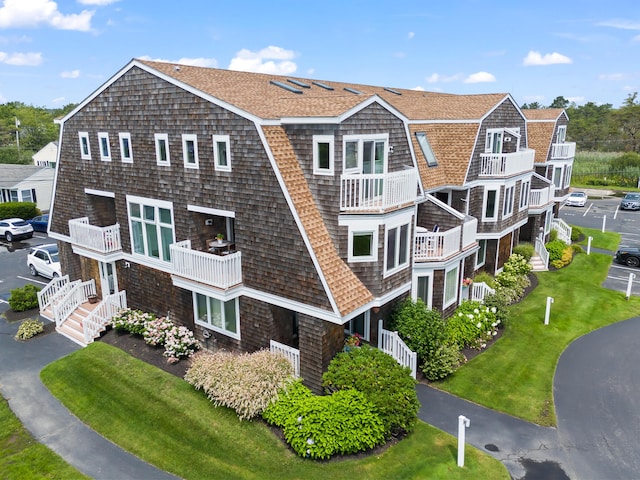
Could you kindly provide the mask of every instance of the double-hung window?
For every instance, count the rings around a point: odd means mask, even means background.
[[[198,150],[197,141],[197,135],[193,134],[183,134],[182,137],[183,157],[184,163],[185,168],[191,168],[195,169],[199,168]]]
[[[556,143],[565,143],[566,137],[566,132],[567,128],[566,125],[564,125],[558,127]]]
[[[502,213],[504,218],[511,216],[513,214],[514,200],[515,189],[515,185],[510,185],[505,187],[505,193]]]
[[[334,137],[331,135],[313,135],[313,168],[314,174],[321,175],[333,175],[334,171]],[[353,159],[351,161],[352,164]]]
[[[222,171],[231,171],[230,146],[230,139],[229,135],[213,135],[213,149],[215,170]]]
[[[124,163],[133,163],[133,155],[131,145],[131,138],[130,133],[119,132],[119,139],[121,155],[121,161]]]
[[[459,271],[458,265],[453,265],[455,266],[450,267],[445,270],[445,283],[444,288],[443,307],[446,308],[456,301],[458,288],[459,278],[458,269]]]
[[[240,339],[239,311],[237,298],[227,301],[223,301],[194,292],[194,301],[195,323],[208,328],[225,335],[236,339]]]
[[[102,161],[111,161],[111,154],[110,149],[109,136],[107,132],[99,132],[98,137],[100,153],[100,157]]]
[[[529,204],[530,189],[531,183],[530,181],[525,181],[521,183],[520,197],[519,204],[519,210],[527,208]]]
[[[386,228],[386,240],[385,244],[386,248],[385,257],[385,270],[386,274],[391,274],[405,267],[409,264],[409,257],[410,226],[408,223]]]
[[[483,209],[483,221],[497,221],[498,205],[498,196],[499,188],[485,188],[484,192]]]
[[[345,326],[345,333],[351,335],[358,334],[363,340],[368,341],[370,340],[370,312],[366,311],[351,319]]]
[[[571,177],[572,171],[572,165],[566,165],[565,169],[564,178],[564,188],[568,188],[570,184]]]
[[[558,189],[562,188],[562,177],[563,167],[561,166],[557,166],[553,168],[553,180],[554,186]]]
[[[89,136],[88,132],[79,132],[79,138],[81,155],[81,159],[86,160],[91,160],[91,154],[90,147]]]
[[[170,254],[170,245],[175,242],[173,215],[173,206],[171,202],[132,196],[127,195],[132,250],[134,254],[142,255],[167,262],[171,261]]]
[[[168,138],[168,134],[154,134],[155,144],[156,159],[157,165],[170,165],[169,145]]]
[[[478,242],[479,248],[476,254],[476,269],[480,268],[481,267],[485,264],[486,260],[486,252],[487,240],[485,239],[479,239]]]

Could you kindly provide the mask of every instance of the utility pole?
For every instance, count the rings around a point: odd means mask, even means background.
[[[18,117],[13,117],[15,118],[16,138],[17,147],[18,153],[18,161],[20,161],[20,150],[19,137],[19,133],[20,121],[16,118]]]

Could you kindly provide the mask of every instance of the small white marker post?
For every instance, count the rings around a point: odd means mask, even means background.
[[[459,415],[458,420],[458,454],[457,463],[458,467],[463,467],[464,465],[465,434],[466,430],[466,427],[469,427],[470,423],[469,419],[462,415]]]
[[[631,291],[632,287],[633,279],[635,279],[636,275],[635,273],[629,273],[628,286],[627,284],[626,296],[627,300],[629,299],[631,295]]]
[[[587,255],[590,255],[591,245],[593,237],[591,236],[588,237],[587,251]]]
[[[604,215],[603,218],[602,229],[602,233],[606,232],[605,231],[606,219],[606,215]]]
[[[555,302],[553,297],[547,297],[546,306],[546,310],[545,315],[544,324],[547,325],[549,324],[549,320],[551,304]]]

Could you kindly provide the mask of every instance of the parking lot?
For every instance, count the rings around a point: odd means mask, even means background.
[[[598,200],[588,200],[584,207],[573,207],[563,206],[560,210],[560,217],[569,224],[601,230],[604,226],[605,230],[621,233],[621,245],[640,245],[640,211],[619,210],[620,199],[616,198]],[[637,276],[632,279],[631,295],[640,296],[640,268],[634,268],[612,263],[607,278],[603,284],[604,287],[620,291],[626,294],[630,274]]]

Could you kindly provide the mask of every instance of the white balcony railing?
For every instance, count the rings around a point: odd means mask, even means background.
[[[294,374],[296,378],[300,377],[300,351],[294,348],[287,345],[282,344],[273,340],[270,340],[270,351],[275,354],[280,355],[288,359],[292,365],[294,370]]]
[[[445,259],[455,254],[460,251],[461,232],[462,228],[459,226],[443,232],[417,232],[415,241],[414,258],[417,261],[428,261]]]
[[[242,283],[241,253],[237,252],[222,256],[191,249],[189,240],[178,242],[170,245],[171,262],[173,275],[182,277],[222,289],[226,289]]]
[[[418,177],[417,170],[412,168],[398,172],[383,174],[345,174],[341,176],[341,199],[340,210],[345,211],[381,211],[415,201],[417,194],[417,185]]]
[[[555,188],[552,186],[541,189],[533,189],[530,191],[529,206],[532,207],[541,207],[553,202],[554,198]]]
[[[122,245],[120,235],[119,224],[104,227],[100,227],[89,224],[88,216],[69,220],[69,229],[72,244],[90,249],[105,254],[122,250]]]
[[[478,219],[474,217],[468,216],[465,218],[465,222],[462,227],[462,248],[463,250],[472,245],[476,243]]]
[[[481,163],[480,176],[504,177],[513,175],[533,169],[534,155],[535,151],[531,149],[524,149],[513,153],[502,153],[498,154],[490,153],[484,153],[480,155],[481,159]]]
[[[574,142],[567,142],[563,143],[558,143],[552,144],[551,157],[552,160],[557,159],[566,159],[575,157],[576,143]]]

